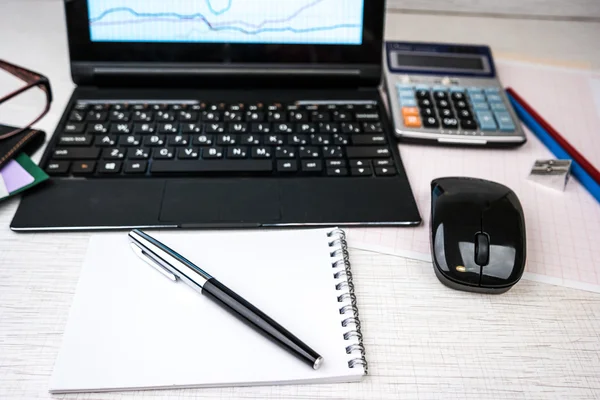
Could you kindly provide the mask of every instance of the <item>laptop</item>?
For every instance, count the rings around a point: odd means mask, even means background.
[[[179,0],[175,1],[71,0],[64,2],[72,77],[76,87],[39,164],[52,178],[24,196],[10,226],[15,231],[78,230],[148,228],[247,228],[336,225],[343,226],[416,226],[422,221],[393,136],[393,131],[381,94],[385,0]]]

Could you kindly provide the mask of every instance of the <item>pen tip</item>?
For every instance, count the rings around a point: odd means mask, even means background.
[[[319,358],[318,357],[314,363],[313,368],[314,370],[318,370],[322,364],[323,363],[323,359],[324,358],[320,357]]]

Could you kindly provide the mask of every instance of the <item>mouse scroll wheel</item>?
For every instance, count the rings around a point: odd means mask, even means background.
[[[480,266],[484,266],[488,265],[489,261],[490,246],[489,237],[486,233],[477,233],[475,239],[475,263]]]

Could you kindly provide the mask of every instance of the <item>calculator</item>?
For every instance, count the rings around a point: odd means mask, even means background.
[[[399,42],[387,42],[385,54],[385,85],[397,139],[404,141],[444,145],[499,147],[515,147],[526,143],[526,137],[518,118],[508,99],[498,76],[490,47],[484,46]]]

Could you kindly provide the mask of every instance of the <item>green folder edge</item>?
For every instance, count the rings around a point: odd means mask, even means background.
[[[50,178],[38,165],[33,162],[27,154],[21,152],[14,160],[24,168],[34,179],[32,183],[21,188],[15,191],[10,193],[7,197],[11,197],[27,190]]]

